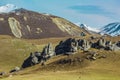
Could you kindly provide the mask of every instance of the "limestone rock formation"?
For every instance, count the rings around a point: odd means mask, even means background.
[[[116,51],[120,50],[119,44],[119,40],[117,43],[113,43],[112,41],[108,41],[102,38],[100,39],[95,43],[92,43],[92,47],[94,48],[106,50]]]
[[[56,46],[55,51],[57,55],[60,54],[72,54],[78,50],[78,44],[77,40],[76,40],[73,38],[74,39],[70,38],[64,41],[62,41]]]
[[[42,57],[46,58],[46,59],[51,57],[55,55],[55,52],[51,43],[48,44],[48,45],[44,47],[42,52],[41,55]]]
[[[45,64],[46,61],[51,58],[51,57],[56,55],[52,45],[50,42],[48,45],[44,47],[42,52],[37,52],[37,51],[33,53],[30,53],[30,56],[26,59],[25,60],[22,65],[21,67],[24,68],[28,67],[41,63],[41,64]]]
[[[120,46],[120,42],[119,40],[116,44],[119,48]]]
[[[9,72],[11,73],[20,71],[20,68],[18,67],[16,67]]]
[[[91,46],[90,42],[84,39],[79,39],[78,41],[78,45],[80,49],[84,51],[88,51],[91,47]]]
[[[38,56],[35,55],[35,53],[30,53],[30,56],[23,62],[22,67],[23,68],[29,67],[39,63],[39,59]]]

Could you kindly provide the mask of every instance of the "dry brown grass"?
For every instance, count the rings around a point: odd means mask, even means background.
[[[119,80],[120,78],[120,70],[119,65],[120,67],[120,51],[117,52],[100,50],[92,49],[90,50],[95,51],[99,53],[100,54],[104,54],[108,57],[104,59],[98,59],[94,61],[87,61],[85,59],[85,63],[84,67],[78,66],[75,65],[75,66],[66,65],[63,67],[60,65],[54,64],[55,62],[60,60],[63,59],[67,59],[68,57],[68,56],[63,56],[62,55],[54,57],[47,62],[46,65],[47,63],[49,67],[44,68],[39,64],[21,71],[15,75],[14,75],[11,77],[4,78],[2,79],[1,77],[1,80],[49,80],[47,79],[52,80]],[[25,39],[17,39],[9,38],[2,36],[0,39],[0,71],[7,71],[7,72],[16,66],[20,66],[22,63],[24,59],[28,57],[30,52],[32,52],[37,51],[35,50],[41,51],[44,46],[48,43],[51,42],[55,46],[59,41],[64,40],[69,37],[63,38],[58,38],[40,39],[29,40]],[[73,59],[79,56],[80,57],[82,57],[82,51],[78,52],[80,53],[73,55],[75,56],[69,56],[70,57],[69,58]],[[114,41],[120,40],[118,39],[120,38],[115,38],[117,37],[111,39]],[[59,70],[55,70],[56,67],[60,69]],[[89,37],[85,37],[83,38],[87,38]],[[108,39],[110,39],[109,37]],[[83,62],[82,64],[84,64]],[[50,67],[49,65],[50,63]],[[55,67],[53,66],[55,65]],[[51,68],[52,67],[54,68]]]

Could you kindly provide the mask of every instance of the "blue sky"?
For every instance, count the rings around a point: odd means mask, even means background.
[[[116,22],[120,22],[120,4],[119,6],[120,0],[62,0],[64,1],[58,0],[0,0],[0,6],[3,6],[7,4],[12,4],[16,6],[18,7],[16,8],[23,8],[35,11],[42,13],[47,13],[59,16],[67,19],[74,23],[82,23],[88,25],[92,27],[97,28],[104,27],[102,26],[109,24],[107,23]]]

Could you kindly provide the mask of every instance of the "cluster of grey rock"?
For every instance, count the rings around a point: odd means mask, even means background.
[[[57,55],[60,54],[73,54],[79,50],[88,51],[91,47],[91,43],[88,41],[84,39],[81,39],[77,40],[73,38],[70,38],[64,41],[60,41],[60,43],[56,46],[55,51]]]
[[[92,48],[101,49],[107,50],[116,51],[120,50],[120,41],[119,41],[115,43],[114,43],[111,41],[106,41],[106,40],[102,38],[100,39],[95,43],[92,43],[92,47],[91,45]]]
[[[15,67],[15,68],[9,71],[9,73],[12,73],[20,71],[22,69],[19,67]],[[0,76],[4,76],[8,74],[5,72],[0,72]]]
[[[41,63],[43,65],[44,65],[46,61],[50,58],[55,55],[55,52],[53,48],[51,43],[48,44],[48,45],[44,47],[42,52],[37,52],[31,53],[29,57],[23,62],[22,67],[23,68],[24,68],[35,65]]]
[[[60,43],[55,47],[55,51],[57,55],[60,54],[73,54],[79,50],[88,51],[89,51],[90,48],[93,48],[107,50],[116,51],[120,50],[120,41],[119,41],[115,43],[111,42],[113,41],[108,41],[103,38],[99,39],[97,42],[93,42],[89,40],[81,39],[77,40],[73,38],[69,38],[69,39],[64,40],[66,41],[60,41]],[[93,38],[93,36],[91,40],[95,39],[97,38]]]
[[[42,52],[37,52],[31,53],[29,57],[23,62],[22,67],[23,68],[24,68],[35,65],[41,63],[42,65],[46,64],[44,63],[53,56],[61,54],[68,54],[66,55],[74,54],[79,50],[83,50],[84,52],[88,52],[90,53],[87,55],[87,59],[91,59],[93,60],[97,59],[95,58],[97,55],[97,53],[93,52],[89,52],[89,50],[91,48],[102,49],[106,50],[110,50],[115,51],[120,50],[120,41],[119,41],[116,43],[112,43],[111,41],[107,41],[103,38],[99,39],[97,42],[93,42],[92,44],[92,42],[88,40],[82,39],[78,39],[78,40],[74,38],[70,38],[68,39],[64,40],[66,41],[60,41],[60,43],[55,47],[55,51],[53,48],[52,44],[50,43],[44,47]],[[97,38],[93,37],[92,38],[91,40],[95,39]],[[16,69],[15,70],[16,72]]]

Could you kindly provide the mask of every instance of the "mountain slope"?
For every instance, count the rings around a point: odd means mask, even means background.
[[[115,36],[120,35],[120,23],[118,22],[114,22],[116,23],[111,23],[102,28],[101,27],[100,33],[103,34],[107,34],[113,36]]]
[[[8,13],[4,13],[0,14],[0,34],[9,35],[14,36],[18,38],[40,38],[57,37],[61,37],[76,36],[80,36],[80,33],[83,32],[84,32],[84,30],[78,27],[72,23],[67,20],[64,19],[59,17],[47,14],[44,14],[31,11],[21,8],[22,9],[17,9],[13,11]],[[85,33],[87,34],[86,31]]]

